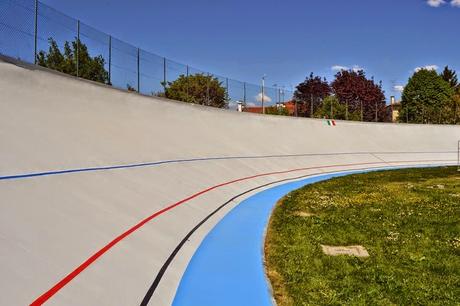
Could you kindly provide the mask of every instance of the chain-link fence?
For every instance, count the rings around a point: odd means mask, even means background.
[[[236,111],[238,103],[259,112],[262,102],[268,106],[293,100],[293,92],[280,87],[273,88],[244,82],[217,75],[188,66],[138,48],[100,31],[35,0],[0,0],[0,54],[15,58],[26,62],[34,63],[84,78],[100,81],[115,87],[154,96],[165,96],[166,89],[181,76],[186,77],[200,74],[217,79],[221,87],[225,88],[225,97],[228,102],[228,108]]]

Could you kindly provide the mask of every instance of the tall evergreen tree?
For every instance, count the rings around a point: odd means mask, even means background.
[[[452,103],[451,103],[454,92],[449,83],[442,78],[436,71],[423,69],[414,73],[405,87],[402,95],[401,110],[399,118],[400,122],[425,123],[431,123],[435,124],[446,123],[451,123],[453,118]]]
[[[446,66],[441,74],[442,79],[449,83],[452,88],[457,88],[459,84],[458,85],[458,80],[457,75],[455,71],[448,68],[450,67]]]
[[[456,124],[460,123],[459,121],[460,117],[460,85],[458,81],[457,75],[455,71],[446,66],[443,71],[441,75],[441,76],[445,81],[449,83],[450,86],[454,92],[452,99],[452,103],[450,112],[452,115],[452,122],[450,123]]]

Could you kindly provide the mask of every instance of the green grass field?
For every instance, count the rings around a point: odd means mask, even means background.
[[[279,202],[270,221],[265,244],[266,270],[272,284],[275,298],[279,306],[292,305],[460,305],[460,174],[453,166],[443,168],[411,169],[375,172],[348,176],[306,186],[289,194]],[[321,244],[336,246],[363,245],[371,255],[366,258],[347,256],[327,256],[322,253]]]

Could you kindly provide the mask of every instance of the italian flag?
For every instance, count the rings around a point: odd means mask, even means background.
[[[327,120],[328,127],[329,126],[336,126],[336,124],[335,120]]]

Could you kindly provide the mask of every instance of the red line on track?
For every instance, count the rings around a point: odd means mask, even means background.
[[[141,221],[114,239],[90,257],[51,288],[40,296],[29,305],[33,306],[42,305],[83,271],[105,253],[122,240],[134,232],[153,219],[176,207],[215,189],[239,182],[248,180],[260,177],[281,174],[324,168],[369,165],[383,164],[400,163],[423,162],[446,162],[451,160],[420,160],[416,161],[404,161],[380,162],[358,163],[333,165],[329,165],[301,168],[259,174],[241,178],[218,184],[198,192],[192,195],[166,207],[154,213]]]

